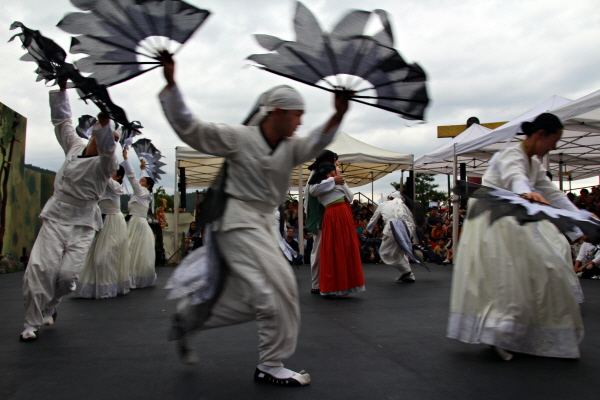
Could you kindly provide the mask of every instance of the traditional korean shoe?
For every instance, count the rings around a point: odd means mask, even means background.
[[[310,375],[301,370],[300,374],[282,367],[271,367],[259,365],[255,371],[254,380],[279,386],[292,387],[304,386],[310,384]]]
[[[403,274],[396,279],[397,282],[413,283],[417,280],[416,279],[414,275],[413,272],[408,272]]]
[[[311,289],[311,294],[318,294],[320,293],[319,289]]]
[[[54,309],[52,314],[50,310],[49,312],[44,311],[43,325],[50,326],[54,324],[57,318],[57,311]],[[51,315],[46,315],[46,314],[50,314]]]
[[[20,335],[20,341],[24,341],[25,342],[30,341],[34,341],[37,339],[38,329],[31,327],[27,327]]]

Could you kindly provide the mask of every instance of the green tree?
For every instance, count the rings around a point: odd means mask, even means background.
[[[154,192],[155,207],[157,208],[162,206],[163,204],[162,198],[167,200],[167,204],[165,208],[165,211],[171,209],[173,209],[174,205],[174,201],[173,196],[167,194],[165,190],[162,186],[159,186]]]
[[[428,210],[429,202],[440,202],[446,200],[448,196],[447,193],[438,191],[436,189],[439,185],[433,183],[435,175],[431,174],[415,173],[416,179],[415,188],[416,192],[415,201],[420,208],[424,211]],[[396,190],[400,190],[400,184],[396,182],[392,182],[391,184]],[[408,177],[405,184],[405,190],[407,186],[412,185]]]

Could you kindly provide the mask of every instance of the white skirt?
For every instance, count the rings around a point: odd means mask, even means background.
[[[130,260],[129,264],[131,277],[131,289],[136,289],[152,286],[156,283],[155,262],[155,240],[154,235],[146,219],[138,216],[132,216],[128,223],[128,233],[130,248]]]
[[[582,302],[583,298],[578,279],[573,270],[570,248],[566,239],[553,224],[547,221],[519,225],[514,217],[502,217],[490,225],[490,210],[486,210],[477,217],[467,220],[459,242],[453,275],[450,311],[447,336],[468,343],[481,343],[495,346],[512,351],[540,356],[566,358],[579,358],[579,343],[583,339],[584,329],[578,301]],[[469,214],[478,206],[472,199],[469,203]]]
[[[91,246],[80,274],[77,284],[77,297],[102,299],[127,294],[130,289],[129,256],[129,247],[127,227],[123,215],[119,213],[106,215],[102,230],[96,236]]]

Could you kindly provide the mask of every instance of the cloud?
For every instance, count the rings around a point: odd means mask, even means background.
[[[600,27],[596,0],[582,0],[565,5],[563,0],[509,2],[497,0],[480,1],[468,0],[459,2],[446,0],[411,1],[381,0],[376,3],[364,0],[305,0],[305,4],[317,15],[323,29],[329,30],[349,8],[371,9],[375,6],[389,11],[397,49],[407,61],[419,63],[428,73],[428,90],[432,101],[426,113],[426,124],[414,124],[382,110],[354,103],[342,129],[348,134],[372,145],[395,151],[414,154],[415,158],[441,145],[446,139],[437,139],[437,126],[460,124],[473,114],[485,122],[510,120],[554,94],[573,99],[599,89]],[[297,87],[306,99],[308,108],[298,135],[306,135],[311,128],[325,120],[332,111],[331,96],[323,91],[296,83],[249,66],[245,59],[250,54],[264,52],[251,35],[264,33],[291,40],[295,38],[292,21],[295,5],[294,1],[260,0],[249,1],[187,0],[193,4],[214,12],[177,55],[177,77],[189,106],[198,116],[210,121],[236,124],[242,121],[259,94],[274,85],[285,83]],[[34,64],[18,61],[24,52],[16,42],[5,43],[16,32],[0,29],[1,57],[0,101],[28,118],[26,162],[56,171],[61,166],[63,154],[53,135],[47,103],[47,88],[35,81]],[[164,118],[156,96],[164,84],[160,69],[156,70],[110,89],[113,101],[124,107],[131,119],[140,120],[145,127],[143,132],[166,156],[167,174],[161,182],[170,193],[174,187],[174,148],[183,144],[176,136]],[[7,28],[16,19],[52,38],[68,50],[69,36],[54,26],[65,14],[77,10],[67,1],[24,0],[16,2],[4,2],[0,25]],[[398,172],[373,184],[376,199],[391,190],[389,183],[401,179]],[[94,106],[79,101],[73,92],[71,99],[74,116],[97,112]],[[444,190],[447,179],[443,175],[436,180]],[[371,184],[357,189],[370,195]],[[73,61],[82,55],[68,55]]]

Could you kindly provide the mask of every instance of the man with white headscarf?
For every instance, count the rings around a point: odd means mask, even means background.
[[[95,125],[91,139],[86,145],[75,132],[71,117],[71,112],[65,81],[59,83],[61,89],[50,91],[51,116],[57,139],[67,158],[56,175],[54,182],[54,194],[46,203],[40,215],[43,221],[42,226],[34,244],[24,276],[23,286],[25,309],[25,328],[19,337],[23,341],[32,341],[37,339],[39,327],[43,324],[52,325],[56,319],[57,314],[56,310],[62,298],[76,289],[76,281],[90,247],[95,232],[102,228],[101,212],[97,204],[111,177],[119,169],[118,160],[115,151],[118,134],[114,132],[113,123],[102,113],[98,116],[99,122]]]
[[[395,280],[398,282],[405,282],[410,283],[415,282],[415,278],[405,253],[397,242],[392,231],[391,221],[403,221],[406,225],[410,234],[414,237],[415,231],[415,226],[413,217],[411,212],[404,202],[400,192],[394,191],[388,196],[388,200],[379,206],[367,226],[366,231],[371,232],[381,216],[384,220],[383,239],[379,250],[380,256],[383,262],[396,268],[400,271],[400,276]]]
[[[256,320],[259,334],[259,362],[253,379],[283,386],[307,385],[310,381],[309,375],[284,368],[282,361],[294,354],[299,329],[300,315],[296,280],[292,270],[279,250],[279,237],[273,217],[273,210],[285,200],[294,167],[313,158],[331,142],[348,108],[348,97],[341,95],[336,96],[335,105],[336,111],[329,120],[306,137],[293,137],[304,110],[304,103],[299,93],[288,85],[278,86],[263,94],[246,122],[248,126],[234,126],[205,122],[194,118],[185,104],[174,79],[175,64],[168,54],[163,53],[162,58],[167,86],[159,95],[166,117],[174,130],[185,143],[203,153],[225,157],[228,164],[225,191],[228,197],[223,215],[214,224],[218,248],[227,250],[222,253],[228,272],[221,294],[210,311],[210,315],[198,329],[208,329]],[[195,361],[190,351],[180,344],[182,361],[190,363]],[[178,316],[185,318],[189,309],[179,307]],[[186,340],[185,335],[179,341]]]

